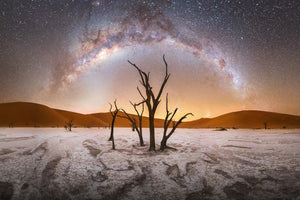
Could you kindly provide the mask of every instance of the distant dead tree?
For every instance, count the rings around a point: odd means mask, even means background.
[[[72,119],[70,120],[69,121],[65,123],[65,129],[71,132],[72,130],[73,124],[74,126],[73,119]]]
[[[150,142],[149,152],[150,151],[155,151],[155,126],[154,121],[155,117],[155,113],[159,104],[161,100],[160,99],[161,96],[165,86],[170,76],[168,72],[168,65],[165,59],[165,57],[163,54],[163,59],[165,66],[165,75],[163,81],[161,85],[158,93],[156,97],[155,95],[152,89],[153,89],[150,83],[150,72],[146,73],[140,69],[137,65],[133,63],[128,60],[128,61],[138,72],[140,76],[140,82],[144,89],[145,93],[145,96],[141,91],[138,86],[137,89],[140,95],[143,99],[144,100],[140,103],[146,103],[147,109],[148,107],[149,121]]]
[[[190,115],[194,116],[193,115],[192,113],[188,113],[181,117],[177,122],[173,121],[173,119],[175,115],[178,110],[178,108],[175,109],[173,113],[169,111],[168,106],[168,93],[166,96],[166,114],[164,122],[164,128],[163,137],[161,141],[161,143],[160,150],[163,151],[167,148],[172,149],[176,149],[168,146],[167,145],[167,141],[172,135],[175,131],[179,124],[183,122],[181,121],[186,118],[189,114]],[[173,126],[170,132],[168,134],[167,132],[169,127],[171,123],[172,121]]]
[[[120,116],[119,114],[119,117],[128,119],[131,123],[132,128],[137,131],[139,137],[140,145],[141,146],[145,146],[144,143],[142,132],[142,119],[144,111],[144,103],[138,104],[134,104],[131,102],[130,102],[131,104],[134,108],[137,114],[138,120],[139,120],[138,125],[135,118],[131,116],[123,109],[120,110],[127,116]],[[138,105],[142,105],[142,108],[140,112],[138,111],[137,107]]]
[[[111,131],[110,137],[108,141],[112,141],[112,149],[115,150],[114,135],[114,126],[115,120],[120,109],[117,106],[116,99],[114,102],[115,109],[116,110],[112,111],[112,107],[113,107],[111,103],[109,103],[110,105],[110,112],[112,116]]]
[[[264,122],[264,128],[267,129],[267,122]]]

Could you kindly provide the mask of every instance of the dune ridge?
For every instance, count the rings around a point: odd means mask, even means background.
[[[104,127],[109,125],[100,119],[92,116],[88,115],[56,109],[51,108],[47,106],[39,104],[26,102],[14,102],[12,103],[0,103],[0,126],[5,127],[11,125],[15,127],[60,127],[64,126],[66,122],[72,119],[74,120],[74,126],[83,127],[88,127],[95,126]]]
[[[243,110],[245,111],[240,111],[228,113],[214,118],[204,118],[188,122],[183,123],[181,127],[190,128],[214,128],[218,127],[231,128],[265,128],[265,123],[267,123],[267,128],[277,129],[284,128],[300,128],[300,116],[270,112],[255,110]]]
[[[83,114],[52,108],[39,104],[27,102],[15,102],[11,103],[0,103],[0,127],[7,127],[11,125],[15,127],[63,127],[68,120],[73,119],[75,127],[109,127],[111,120],[111,116],[109,112],[101,113]],[[192,121],[184,122],[180,125],[180,128],[214,128],[218,127],[231,128],[264,128],[264,123],[267,123],[267,128],[300,128],[300,116],[253,110],[246,110],[242,111],[232,112],[213,118],[203,118]],[[127,119],[117,117],[115,127],[130,127],[130,124]],[[163,127],[163,119],[155,119],[156,127]],[[148,118],[143,116],[143,126],[148,126]],[[129,114],[133,117],[137,119],[137,115]],[[125,115],[121,111],[119,115]]]

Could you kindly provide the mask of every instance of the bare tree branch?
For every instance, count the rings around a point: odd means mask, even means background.
[[[141,102],[134,105],[138,106],[142,104],[147,103],[146,101],[141,101]]]
[[[163,60],[165,64],[166,68],[166,71],[165,76],[168,76],[168,65],[165,59],[165,55],[163,55]]]
[[[173,122],[173,127],[169,134],[168,133],[167,138],[169,138],[175,131],[179,124],[181,124],[183,119],[184,119],[189,115],[195,116],[191,113],[188,113],[186,114],[182,117],[176,122]]]
[[[112,105],[113,104],[109,103],[110,107],[109,112],[110,110],[110,114],[112,115],[113,118]]]
[[[118,117],[124,118],[130,121],[132,126],[137,132],[139,136],[140,144],[140,146],[144,146],[144,143],[142,133],[142,115],[144,108],[144,102],[140,102],[139,105],[142,104],[142,112],[140,113],[137,108],[138,104],[134,104],[130,101],[131,104],[134,108],[137,114],[137,116],[139,120],[139,125],[138,127],[137,122],[135,118],[131,116],[123,109],[120,110],[127,116],[124,116],[118,115]]]
[[[141,116],[143,116],[144,110],[144,103],[143,101],[142,106]]]
[[[143,99],[145,102],[146,100],[146,99],[143,95],[138,86],[137,89],[140,95]]]
[[[119,110],[116,103],[117,100],[115,99],[114,103],[115,107],[115,110]]]
[[[170,76],[170,74],[168,72],[168,65],[165,59],[165,55],[163,55],[163,60],[165,64],[166,71],[164,72],[166,72],[165,75],[164,80],[159,91],[157,96],[155,100],[156,103],[157,101],[157,105],[155,105],[155,110],[158,105],[160,101],[159,100],[162,94],[164,88]]]
[[[138,67],[137,66],[137,65],[128,60],[129,63],[138,70],[140,76],[142,81],[142,85],[146,86],[144,85],[146,85],[147,74],[144,72]]]
[[[168,106],[168,93],[166,96],[166,114],[164,122],[164,128],[163,137],[161,141],[161,143],[160,150],[162,151],[167,148],[174,149],[174,148],[167,146],[167,141],[175,131],[179,124],[183,122],[181,121],[186,118],[189,115],[193,115],[192,113],[188,113],[186,114],[177,121],[178,122],[173,121],[173,119],[178,110],[178,108],[175,109],[173,113],[169,111]],[[173,122],[173,126],[168,135],[167,132],[167,131],[169,127],[171,122]]]

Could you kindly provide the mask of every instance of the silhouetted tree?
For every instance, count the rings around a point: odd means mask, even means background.
[[[138,104],[134,104],[131,102],[130,102],[131,104],[134,108],[137,114],[138,120],[139,118],[139,122],[138,126],[135,127],[135,129],[138,133],[140,142],[140,146],[145,146],[144,143],[142,131],[142,121],[144,110],[144,103],[141,103],[142,107],[141,111],[139,112],[137,108]]]
[[[267,122],[264,122],[264,126],[266,130],[267,128]]]
[[[172,135],[175,131],[179,124],[183,122],[181,121],[186,118],[189,114],[190,115],[194,116],[193,115],[192,113],[188,113],[181,117],[177,122],[173,121],[173,119],[178,109],[178,108],[175,109],[173,113],[169,111],[168,106],[168,93],[166,96],[166,114],[164,122],[164,128],[163,137],[161,141],[161,143],[160,150],[162,151],[166,149],[167,148],[176,149],[168,146],[167,145],[167,141]],[[173,126],[170,132],[168,134],[167,132],[171,122],[173,123]]]
[[[124,109],[121,109],[123,113],[127,116],[120,116],[119,114],[119,117],[128,119],[131,123],[132,128],[137,131],[139,137],[140,145],[141,146],[145,146],[144,143],[142,132],[142,120],[144,109],[144,103],[141,103],[142,107],[142,109],[140,113],[137,108],[138,104],[134,104],[131,102],[130,102],[131,104],[134,108],[137,114],[138,120],[139,120],[138,125],[135,118],[130,116]]]
[[[65,123],[65,128],[69,130],[71,133],[72,129],[72,128],[74,124],[73,123],[73,119],[69,120],[69,121]]]
[[[168,65],[165,59],[165,57],[163,54],[163,59],[165,66],[165,75],[163,81],[161,85],[158,93],[155,97],[152,86],[151,86],[149,78],[150,78],[150,72],[146,73],[140,69],[137,65],[133,63],[128,60],[128,61],[138,72],[140,76],[140,82],[144,89],[145,93],[145,95],[143,95],[143,94],[139,88],[138,86],[137,89],[140,95],[143,99],[144,100],[140,103],[146,103],[147,109],[148,107],[149,121],[150,145],[149,150],[150,151],[155,151],[155,126],[154,121],[155,117],[155,113],[160,102],[160,98],[164,89],[165,86],[170,76],[168,72]]]
[[[114,126],[115,120],[120,109],[117,107],[116,100],[114,102],[115,109],[116,110],[112,111],[112,107],[113,107],[111,103],[109,103],[110,105],[110,112],[112,116],[111,131],[111,132],[110,136],[109,141],[112,141],[112,149],[115,150],[114,135]]]

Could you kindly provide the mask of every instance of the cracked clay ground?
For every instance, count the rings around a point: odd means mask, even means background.
[[[240,130],[214,131],[210,129],[180,129],[170,138],[169,145],[175,147],[177,151],[169,150],[165,152],[147,152],[148,147],[138,147],[138,135],[129,129],[121,128],[115,129],[116,146],[117,150],[111,150],[111,143],[107,141],[110,130],[94,128],[89,129],[79,128],[75,129],[71,132],[66,132],[61,128],[0,128],[0,199],[111,199],[272,199],[300,199],[300,130]],[[161,138],[162,129],[157,129],[156,143],[158,144]],[[148,133],[145,128],[144,136],[147,146],[148,138]]]

